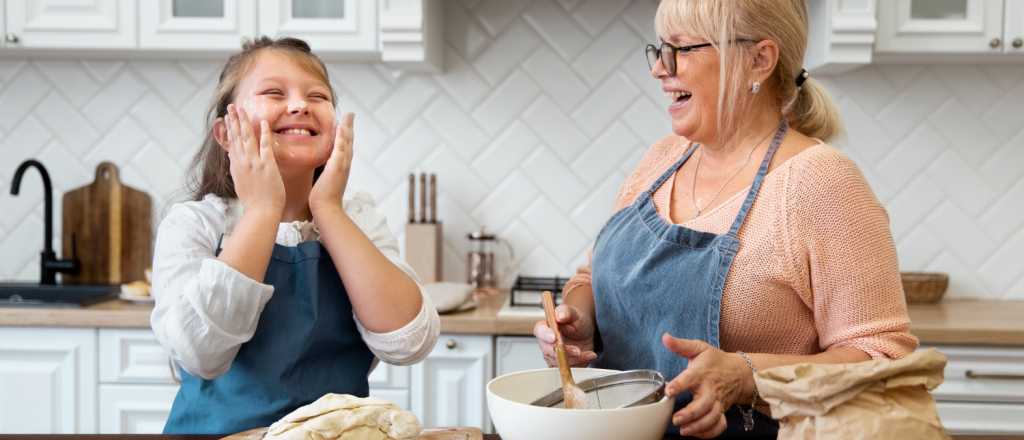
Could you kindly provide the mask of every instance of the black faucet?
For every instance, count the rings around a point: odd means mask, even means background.
[[[44,189],[44,236],[43,248],[41,255],[40,271],[41,275],[40,284],[47,285],[56,285],[56,272],[76,273],[79,269],[79,264],[74,255],[74,242],[72,242],[72,259],[57,259],[52,247],[52,226],[53,222],[52,207],[52,188],[49,175],[44,166],[38,160],[30,159],[20,164],[15,173],[11,187],[11,195],[18,195],[23,174],[29,167],[35,167],[42,177]]]

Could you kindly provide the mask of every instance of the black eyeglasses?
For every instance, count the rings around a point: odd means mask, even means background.
[[[713,46],[711,42],[682,46],[676,46],[664,41],[658,46],[651,44],[647,44],[645,48],[645,52],[649,67],[652,71],[657,61],[661,59],[665,69],[669,76],[676,76],[676,61],[678,52],[685,54],[695,50]],[[736,39],[733,43],[750,42],[754,42],[754,40],[746,39]]]

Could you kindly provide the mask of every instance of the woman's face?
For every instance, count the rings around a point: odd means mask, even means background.
[[[265,50],[259,53],[256,60],[236,89],[235,103],[244,109],[248,115],[254,132],[259,136],[261,120],[267,120],[273,137],[272,142],[277,163],[283,175],[306,172],[324,164],[329,156],[334,136],[335,110],[329,87],[319,77],[305,69],[288,55],[277,50]]]
[[[676,52],[676,74],[672,76],[666,71],[663,60],[655,64],[651,72],[653,76],[661,81],[662,88],[669,101],[668,111],[671,117],[672,129],[675,134],[697,142],[710,142],[716,139],[717,132],[719,83],[719,52],[714,47],[705,47],[686,52]],[[666,37],[665,41],[677,47],[683,47],[708,42],[699,38],[677,34]]]

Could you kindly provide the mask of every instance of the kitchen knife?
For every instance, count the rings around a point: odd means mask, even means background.
[[[427,177],[425,173],[420,173],[420,209],[419,222],[424,223],[426,222],[427,194],[426,190],[427,182]]]
[[[408,223],[416,223],[415,208],[415,175],[411,172],[408,177]]]
[[[437,202],[437,178],[436,174],[432,173],[430,175],[430,202],[429,206],[430,214],[430,223],[437,223],[436,200]]]

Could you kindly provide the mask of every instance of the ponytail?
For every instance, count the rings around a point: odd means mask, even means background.
[[[843,130],[837,107],[827,92],[821,84],[811,78],[807,78],[802,85],[795,90],[796,96],[786,112],[790,125],[796,130],[808,136],[828,142],[840,134]]]

